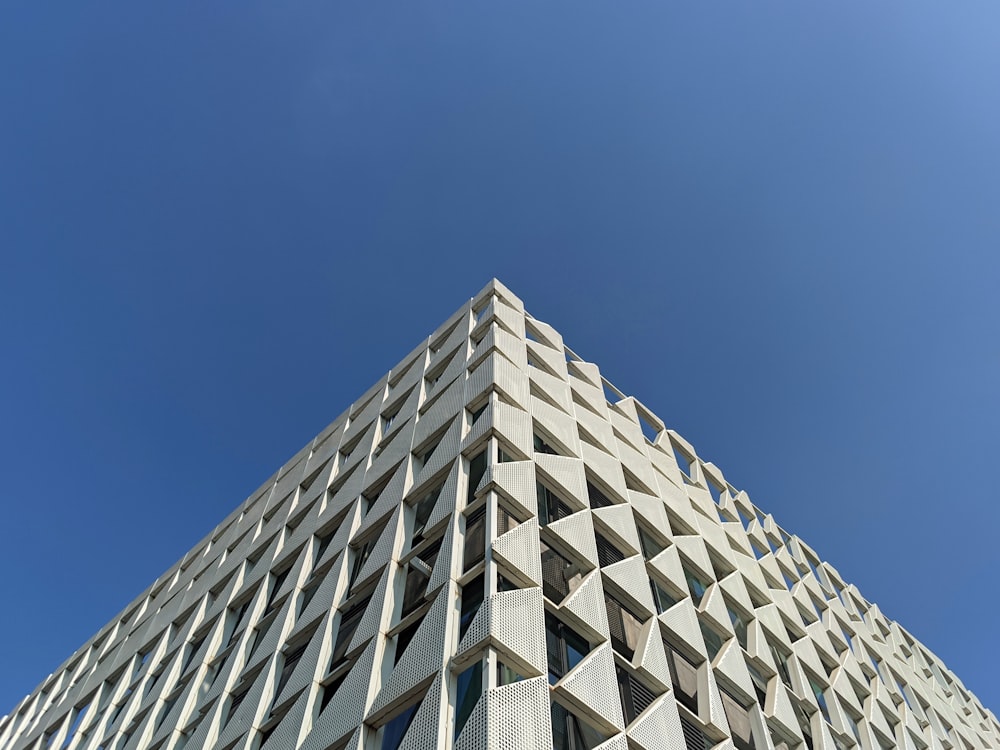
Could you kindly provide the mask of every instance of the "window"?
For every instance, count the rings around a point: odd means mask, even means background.
[[[390,414],[382,414],[382,432],[383,436],[388,433],[398,414],[398,409]]]
[[[319,589],[323,579],[323,575],[314,575],[302,590],[297,609],[297,617],[301,616]]]
[[[592,750],[610,737],[600,732],[579,719],[576,715],[557,703],[553,701],[551,714],[552,718],[553,750]]]
[[[488,401],[476,409],[470,412],[470,424],[474,424],[485,411],[488,405]]]
[[[703,635],[710,661],[714,660],[723,647],[723,639],[716,631],[699,619],[699,623],[700,629]]]
[[[483,691],[483,661],[479,660],[460,674],[457,679],[456,723],[453,738],[457,739],[468,720]]]
[[[605,537],[599,533],[596,533],[596,540],[599,562],[601,567],[605,567],[624,560],[625,556],[618,548]]]
[[[485,520],[486,509],[484,505],[466,518],[464,539],[463,558],[463,571],[468,571],[485,558],[486,539]]]
[[[578,565],[574,564],[543,542],[540,542],[543,583],[543,594],[553,602],[557,604],[561,602],[569,592],[575,590],[582,580],[582,574]]]
[[[668,642],[664,640],[664,646],[667,658],[672,683],[677,701],[693,712],[698,713],[698,672],[697,667],[681,654]]]
[[[819,685],[817,680],[812,675],[808,675],[808,681],[817,703],[824,718],[827,722],[831,722],[830,714],[823,687]]]
[[[553,455],[559,455],[558,452],[541,437],[537,433],[533,435],[533,446],[535,452]]]
[[[371,553],[376,541],[377,535],[373,534],[359,547],[353,549],[354,557],[348,584],[348,590],[349,592],[357,581],[358,576],[363,568]]]
[[[399,747],[420,705],[420,700],[418,702],[410,706],[388,722],[382,729],[382,741],[380,746],[381,750],[397,750]]]
[[[746,659],[746,664],[754,689],[759,705],[762,707],[766,706],[767,697],[768,681],[764,676],[754,665],[749,659]]]
[[[790,677],[790,673],[788,665],[787,656],[784,652],[777,647],[769,640],[768,643],[772,656],[778,669],[778,672],[784,684],[791,689],[792,685]]]
[[[679,599],[667,590],[656,580],[650,578],[650,583],[654,601],[658,613],[661,614],[671,607],[678,603]]]
[[[285,655],[284,662],[274,694],[275,698],[277,698],[287,683],[303,655],[308,645],[308,641],[306,641],[294,648]]]
[[[485,590],[485,574],[481,574],[462,587],[462,594],[460,616],[460,626],[459,639],[464,636],[484,600]]]
[[[706,750],[714,744],[705,734],[702,728],[682,715],[680,718],[682,727],[682,731],[684,738],[687,750]]]
[[[544,526],[565,517],[569,516],[572,512],[568,506],[545,486],[540,483],[536,483],[536,490],[538,506],[538,516],[540,525]]]
[[[549,680],[550,684],[554,684],[580,662],[590,650],[589,643],[581,636],[559,620],[550,613],[546,613],[545,619],[546,627],[546,643]]]
[[[588,481],[587,484],[588,495],[591,507],[594,508],[608,507],[613,505],[612,501],[600,490],[595,485]]]
[[[655,700],[656,694],[633,675],[620,667],[616,667],[621,702],[626,725],[630,724],[640,714]]]
[[[744,649],[748,649],[748,640],[747,619],[743,614],[738,611],[727,601],[726,603],[727,609],[735,634],[740,645]]]
[[[700,606],[703,597],[709,585],[698,575],[692,571],[687,565],[682,565],[683,569],[690,593],[695,606]]]
[[[642,627],[642,620],[634,614],[615,598],[605,592],[605,598],[612,644],[613,648],[630,661],[638,644],[639,635]]]
[[[272,573],[272,585],[269,594],[267,604],[265,611],[265,615],[273,610],[276,601],[277,595],[287,578],[290,571],[290,567],[278,573]]]
[[[642,525],[638,524],[638,530],[643,557],[648,560],[654,558],[664,550],[665,546]]]
[[[426,493],[413,503],[414,521],[411,548],[422,541],[425,528],[442,490],[443,484],[438,486]]]
[[[366,610],[370,600],[369,596],[342,611],[337,636],[332,653],[330,671],[332,671],[344,661],[352,638]]]
[[[467,495],[467,505],[472,503],[475,498],[475,493],[485,473],[486,467],[486,451],[482,451],[470,459],[469,468],[469,479]]]
[[[734,744],[738,750],[755,750],[749,710],[743,706],[731,695],[724,690],[720,690],[724,711],[729,724]]]
[[[498,526],[497,535],[499,536],[504,534],[520,525],[518,520],[505,508],[501,505],[498,509]]]
[[[439,552],[441,542],[437,541],[410,559],[407,563],[407,571],[404,586],[404,593],[400,617],[401,619],[406,617],[413,612],[423,603],[435,561]]]
[[[405,652],[407,647],[412,640],[424,618],[418,618],[417,620],[396,634],[395,641],[395,645],[393,661],[393,666],[397,665]]]
[[[225,717],[222,723],[222,727],[226,726],[236,713],[252,687],[252,680],[245,680],[243,684],[235,689],[231,696],[231,699]]]

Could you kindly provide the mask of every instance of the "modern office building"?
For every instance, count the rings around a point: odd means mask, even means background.
[[[597,366],[576,356],[553,328],[527,314],[518,298],[494,280],[278,471],[203,540],[82,647],[0,723],[0,748],[291,750],[709,750],[882,750],[974,750],[1000,747],[1000,724],[933,654],[848,584],[804,542],[784,530],[646,407],[604,381]]]

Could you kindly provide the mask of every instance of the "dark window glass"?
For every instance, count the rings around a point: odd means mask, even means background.
[[[501,505],[498,509],[498,529],[497,534],[498,536],[504,534],[520,525],[518,520],[513,516]]]
[[[742,648],[748,649],[748,640],[747,623],[745,618],[731,606],[727,605],[727,610],[738,641]]]
[[[676,700],[697,714],[698,710],[698,700],[697,696],[698,686],[697,667],[677,651],[668,643],[664,640],[664,644]]]
[[[710,660],[714,660],[721,649],[723,645],[723,641],[720,635],[702,622],[699,622],[700,628],[703,635]]]
[[[466,519],[466,529],[464,537],[463,560],[463,571],[467,571],[484,559],[486,542],[485,533],[485,507],[481,507]]]
[[[607,740],[609,736],[603,734],[581,720],[575,715],[557,703],[553,702],[551,711],[553,739],[553,750],[591,750]]]
[[[536,483],[536,490],[538,505],[538,515],[540,525],[546,525],[572,514],[570,508],[560,499],[546,487],[540,483]]]
[[[533,437],[533,445],[536,452],[554,455],[558,455],[557,451],[538,435],[536,433]]]
[[[322,578],[317,577],[307,584],[305,588],[303,588],[297,611],[297,615],[301,615],[305,610],[318,590],[322,582]]]
[[[600,490],[590,482],[587,482],[588,497],[592,508],[598,508],[607,507],[613,505],[612,501]]]
[[[279,696],[294,671],[306,649],[308,642],[306,642],[289,652],[285,657],[284,662],[277,686],[274,695],[276,699]]]
[[[572,669],[589,651],[589,644],[584,638],[550,614],[546,612],[546,640],[550,683],[553,684]]]
[[[628,672],[620,667],[616,668],[621,701],[626,724],[630,724],[640,714],[655,700],[656,694]]]
[[[343,661],[354,633],[367,608],[370,598],[365,598],[364,600],[355,604],[341,613],[341,618],[331,660],[331,671]]]
[[[690,570],[687,566],[682,566],[692,599],[696,606],[700,606],[703,597],[709,585],[699,576]]]
[[[738,750],[755,750],[751,726],[751,720],[748,709],[744,707],[732,696],[724,690],[720,690],[723,706],[730,728],[733,740]]]
[[[826,721],[830,723],[830,714],[823,688],[810,676],[808,681],[817,703]]]
[[[348,590],[350,590],[357,581],[357,578],[365,563],[369,557],[376,541],[377,535],[372,535],[361,547],[354,550],[354,558],[349,579]]]
[[[423,620],[419,619],[397,634],[393,662],[394,666],[398,664],[407,647],[418,629]]]
[[[621,561],[625,559],[625,555],[612,543],[607,538],[600,534],[596,534],[596,539],[599,562],[601,567],[605,567]]]
[[[666,548],[652,535],[641,526],[638,529],[643,556],[648,560],[653,558]]]
[[[687,750],[706,750],[712,746],[713,742],[707,738],[703,730],[697,725],[682,715],[681,720],[682,730]]]
[[[769,642],[769,647],[777,667],[779,675],[786,686],[790,688],[792,687],[786,654]]]
[[[642,625],[641,620],[630,611],[619,601],[606,593],[605,598],[612,644],[613,648],[629,660],[633,657]]]
[[[579,566],[573,563],[541,541],[541,559],[543,579],[543,594],[553,602],[557,604],[561,602],[565,596],[579,585],[582,579],[582,575]]]
[[[459,675],[457,679],[457,703],[456,722],[454,736],[457,739],[465,725],[483,691],[483,681],[482,677],[483,665],[482,661],[478,661]]]
[[[482,604],[484,599],[485,581],[485,575],[481,574],[465,585],[462,589],[462,594],[460,618],[460,638],[464,636],[468,628]]]
[[[475,492],[479,485],[485,472],[486,466],[486,452],[482,451],[470,460],[469,469],[469,481],[467,495],[467,504],[472,503],[475,497]]]
[[[438,486],[421,497],[414,505],[414,521],[413,536],[410,547],[418,545],[422,539],[426,524],[431,514],[442,489],[442,486]]]
[[[654,601],[657,609],[657,612],[661,614],[671,607],[678,603],[678,599],[665,589],[655,580],[650,581]]]
[[[381,750],[397,750],[411,723],[415,714],[419,707],[419,702],[411,706],[395,717],[384,726],[382,739]]]

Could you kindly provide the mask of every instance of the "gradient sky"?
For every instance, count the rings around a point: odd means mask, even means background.
[[[701,2],[296,2],[46,3],[11,0],[0,11],[0,467],[0,715],[7,711],[494,275],[616,384],[654,410],[787,529],[798,534],[941,658],[990,709],[1000,710],[997,636],[1000,502],[994,473],[1000,444],[1000,5],[993,1]]]

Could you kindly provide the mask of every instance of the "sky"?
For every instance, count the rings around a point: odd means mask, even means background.
[[[995,478],[1000,436],[1000,5],[985,0],[695,3],[562,1],[318,2],[43,3],[11,0],[0,9],[0,582],[0,716],[6,712],[495,275],[620,389],[640,399],[784,527],[802,538],[946,663],[990,709],[1000,711],[997,646],[1000,501]]]

